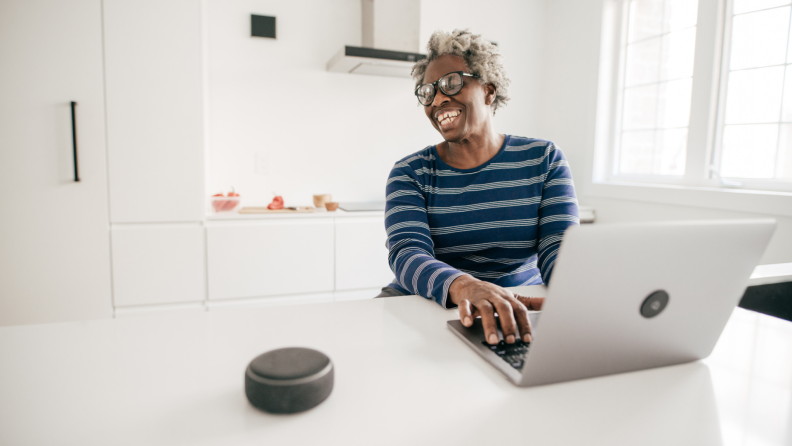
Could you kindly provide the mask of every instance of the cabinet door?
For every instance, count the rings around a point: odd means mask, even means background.
[[[105,0],[104,4],[108,129],[108,149],[110,180],[111,219],[112,223],[147,222],[177,222],[200,221],[205,211],[203,172],[204,168],[201,44],[201,2],[193,0]]]
[[[205,298],[205,270],[204,229],[199,224],[167,225],[148,224],[150,225],[115,225],[112,231],[112,258],[114,301],[116,307],[194,302],[202,302]]]
[[[333,223],[331,219],[301,220],[281,220],[269,222],[235,223],[207,227],[208,285],[209,300],[256,297],[324,292],[333,292]]]
[[[35,323],[112,317],[110,278],[102,50],[101,4],[99,0],[2,0],[0,4],[0,166],[0,188],[3,192],[3,203],[0,207],[0,325]],[[76,102],[77,157],[80,182],[75,181],[70,100]]]
[[[336,229],[335,233],[336,243],[335,262],[336,290],[348,290],[370,288],[380,288],[389,284],[394,277],[387,261],[388,250],[386,246],[386,236],[383,218],[340,219],[336,219]]]

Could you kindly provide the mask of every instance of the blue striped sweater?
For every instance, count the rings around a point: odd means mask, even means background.
[[[385,224],[388,238],[389,264],[396,277],[390,286],[406,294],[415,294],[432,299],[445,307],[449,288],[454,279],[464,274],[505,287],[548,283],[565,228],[579,223],[577,201],[569,165],[561,152],[552,142],[506,135],[503,145],[491,160],[473,169],[459,169],[449,166],[440,159],[435,146],[428,147],[401,160],[394,165],[387,183]]]

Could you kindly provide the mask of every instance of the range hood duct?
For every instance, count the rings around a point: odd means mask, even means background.
[[[410,72],[415,62],[426,57],[426,55],[418,53],[420,25],[420,0],[361,0],[362,24],[362,47],[345,46],[327,64],[327,71],[349,73],[410,78]]]

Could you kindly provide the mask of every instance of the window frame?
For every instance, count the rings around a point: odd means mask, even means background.
[[[792,192],[792,181],[733,178],[721,178],[714,168],[719,162],[729,65],[733,0],[699,0],[697,19],[690,116],[686,152],[685,170],[684,175],[618,174],[624,85],[626,70],[626,51],[630,0],[610,0],[604,7],[599,94],[600,105],[598,110],[597,139],[592,180],[594,184],[601,183],[665,187],[702,188],[713,190],[737,190],[755,193],[784,194]]]

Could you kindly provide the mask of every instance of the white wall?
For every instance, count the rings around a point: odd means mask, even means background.
[[[440,140],[412,96],[412,80],[326,72],[325,64],[344,44],[359,45],[361,41],[360,0],[342,0],[281,2],[262,0],[234,1],[206,0],[205,34],[206,52],[209,166],[208,195],[233,185],[243,195],[243,204],[266,204],[274,191],[283,195],[289,205],[310,204],[312,193],[333,193],[336,201],[383,200],[385,178],[395,160]],[[603,0],[534,0],[530,1],[428,0],[421,1],[420,40],[425,43],[433,30],[468,27],[500,45],[511,82],[511,102],[494,117],[498,132],[550,139],[560,146],[570,161],[582,203],[595,206],[600,222],[660,219],[729,218],[768,216],[755,214],[593,197],[588,192],[592,177]],[[792,219],[771,214],[780,224],[762,263],[792,262]],[[249,15],[253,13],[277,16],[278,40],[249,37]],[[263,159],[264,168],[257,172],[257,156]]]
[[[210,167],[207,196],[233,185],[242,195],[244,205],[268,204],[273,192],[283,195],[287,205],[311,204],[311,194],[332,193],[337,201],[384,201],[385,180],[395,160],[440,141],[413,95],[413,80],[326,72],[325,63],[345,45],[361,45],[361,0],[292,1],[256,0],[236,1],[206,0],[205,9],[207,96],[207,136]],[[541,52],[543,2],[539,0],[523,1],[423,0],[421,7],[421,41],[425,43],[433,30],[467,27],[500,44],[511,80],[512,102],[495,117],[498,131],[525,136],[537,136],[541,109],[538,103],[542,67]],[[277,16],[277,40],[250,37],[250,13]],[[257,158],[263,159],[264,169],[257,170]]]
[[[539,134],[559,144],[570,161],[578,193],[583,204],[592,206],[596,209],[598,222],[607,223],[613,222],[770,217],[778,221],[777,229],[761,261],[762,264],[792,262],[792,218],[770,214],[760,214],[685,206],[657,204],[645,202],[597,197],[588,194],[592,176],[595,134],[601,27],[603,0],[547,0],[545,14],[546,38],[544,48],[545,69],[542,81],[542,98],[543,110]]]
[[[545,38],[543,49],[542,108],[540,131],[544,138],[554,141],[568,158],[575,180],[578,196],[585,196],[587,185],[591,180],[596,118],[602,0],[547,0],[545,14]]]

